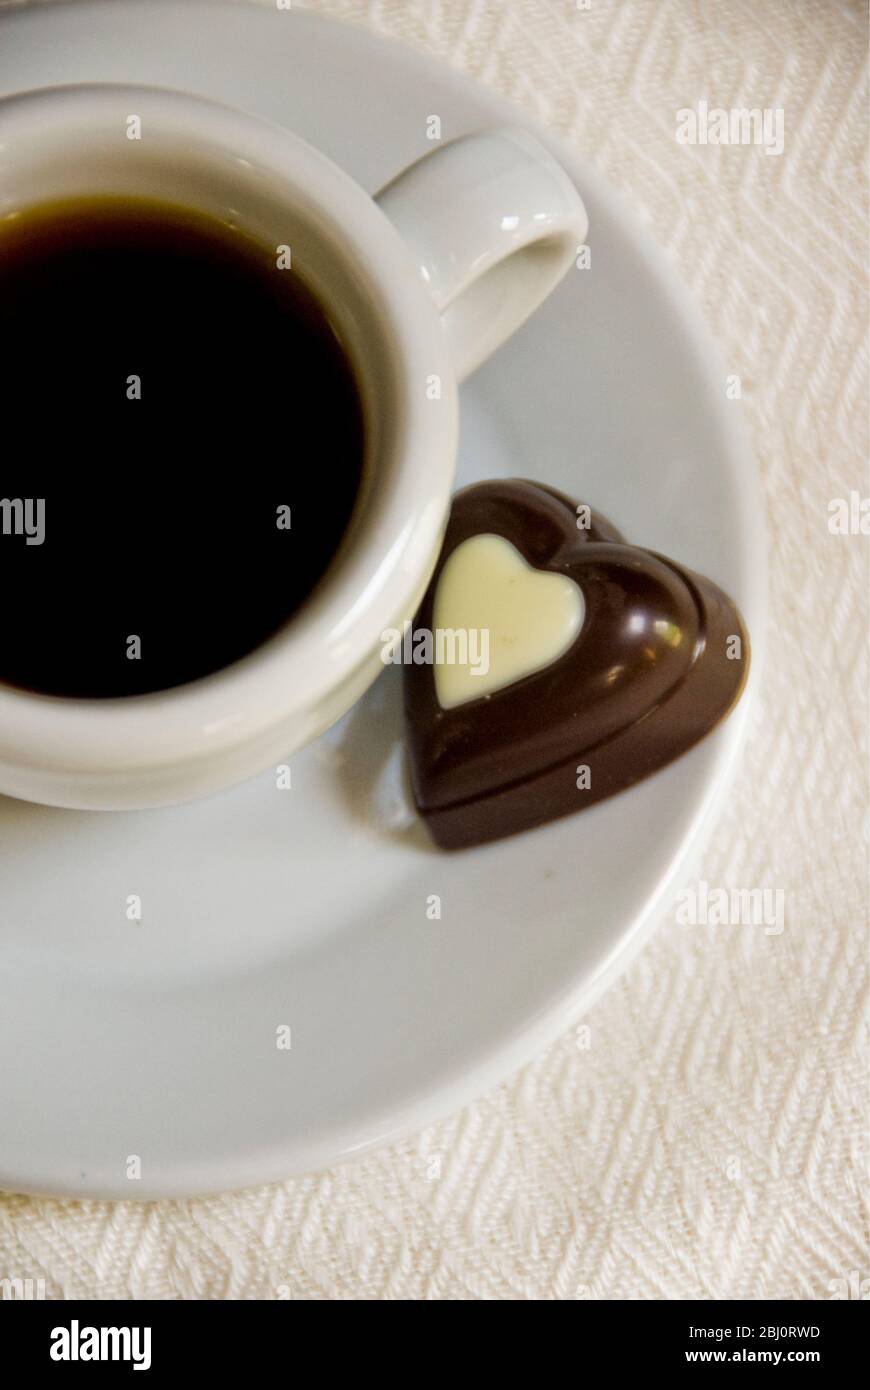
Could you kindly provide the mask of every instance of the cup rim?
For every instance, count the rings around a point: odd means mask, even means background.
[[[252,652],[219,671],[183,685],[140,695],[103,699],[56,696],[0,684],[0,764],[70,773],[142,771],[220,753],[312,709],[373,657],[382,631],[411,615],[436,558],[447,513],[455,461],[458,415],[456,376],[437,312],[414,268],[408,248],[374,200],[331,159],[280,125],[198,96],[170,89],[132,84],[93,83],[37,89],[0,100],[0,133],[5,144],[52,129],[57,147],[80,148],[82,139],[98,136],[108,118],[117,119],[119,104],[160,121],[162,137],[195,139],[219,158],[245,158],[278,182],[298,210],[299,198],[335,243],[346,247],[384,335],[396,391],[389,492],[382,507],[349,537],[339,572],[327,574],[280,630]],[[441,377],[441,399],[429,400],[424,385],[432,373]],[[9,188],[0,200],[0,218],[16,198]]]

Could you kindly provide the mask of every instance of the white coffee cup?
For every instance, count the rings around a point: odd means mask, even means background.
[[[412,616],[434,567],[449,507],[457,443],[457,385],[527,318],[570,267],[588,226],[583,203],[566,173],[533,137],[520,130],[487,131],[436,148],[393,180],[374,201],[328,158],[283,128],[180,92],[132,86],[89,85],[38,90],[0,101],[0,219],[56,198],[98,194],[147,196],[190,206],[241,226],[266,244],[291,246],[293,259],[333,316],[355,367],[367,422],[364,482],[345,542],[312,594],[279,632],[249,655],[215,674],[165,691],[125,698],[93,700],[42,695],[0,684],[0,793],[63,807],[99,809],[152,807],[206,795],[287,758],[346,711],[381,671],[382,633]],[[244,471],[203,460],[203,485],[244,485]]]

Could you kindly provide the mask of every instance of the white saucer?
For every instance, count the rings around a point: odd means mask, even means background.
[[[73,813],[0,800],[0,1185],[25,1191],[140,1198],[244,1186],[331,1163],[430,1122],[502,1078],[573,1023],[621,970],[673,896],[739,746],[757,675],[763,625],[764,545],[760,491],[734,404],[725,400],[725,372],[667,263],[593,169],[544,136],[576,178],[589,211],[592,269],[573,272],[541,312],[463,390],[460,482],[501,474],[542,479],[600,507],[628,536],[708,574],[738,599],[754,640],[755,675],[736,715],[702,746],[631,792],[547,828],[483,849],[448,856],[435,851],[409,809],[402,778],[399,686],[390,671],[338,727],[292,761],[292,791],[279,791],[271,774],[193,807],[128,814]],[[493,123],[533,124],[522,113],[448,69],[357,29],[293,10],[149,1],[16,9],[0,17],[0,91],[82,80],[135,81],[186,88],[280,120],[320,147],[372,191],[425,149],[426,116],[440,114],[445,138]],[[143,899],[142,924],[125,920],[131,893]],[[440,895],[442,920],[428,920],[427,900]],[[141,1181],[127,1178],[129,1155],[141,1159]],[[281,1024],[291,1027],[290,1050],[275,1046]]]

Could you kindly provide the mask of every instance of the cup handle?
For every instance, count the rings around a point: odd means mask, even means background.
[[[461,137],[423,156],[384,187],[375,199],[410,247],[419,274],[435,302],[453,352],[458,380],[466,378],[526,320],[562,278],[587,235],[588,219],[582,200],[567,173],[534,137],[522,129],[505,128]]]

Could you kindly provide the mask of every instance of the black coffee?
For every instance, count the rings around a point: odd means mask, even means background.
[[[234,662],[278,630],[322,578],[347,529],[361,481],[364,447],[362,410],[354,374],[334,326],[291,259],[291,268],[278,268],[279,252],[196,212],[143,200],[95,199],[42,206],[0,222],[0,337],[5,355],[0,381],[4,441],[0,485],[0,681],[52,694],[98,697],[130,695],[181,685]]]

